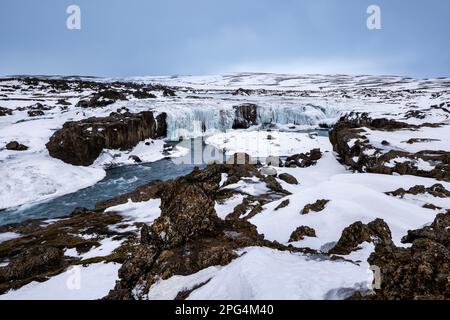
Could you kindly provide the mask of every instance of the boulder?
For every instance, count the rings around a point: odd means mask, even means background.
[[[76,107],[83,108],[102,108],[114,103],[119,100],[128,100],[125,94],[121,92],[113,90],[104,90],[91,96],[87,98],[81,100],[77,103]]]
[[[318,212],[322,211],[330,200],[326,200],[322,199],[321,200],[317,200],[315,203],[311,204],[306,204],[301,213],[303,215],[309,214],[311,211]]]
[[[12,115],[13,113],[13,111],[12,110],[8,108],[0,107],[0,116],[5,116]]]
[[[293,242],[302,240],[306,237],[316,237],[316,233],[314,229],[307,226],[300,226],[292,233],[290,237],[289,242]]]
[[[95,117],[79,121],[65,123],[62,129],[55,132],[46,145],[51,156],[70,164],[87,166],[92,164],[98,157],[103,149],[114,149],[127,150],[132,148],[142,141],[151,138],[160,138],[166,129],[165,122],[155,120],[152,112],[145,111],[140,113],[134,114],[127,112],[123,114],[111,113],[109,117]],[[160,114],[159,119],[165,119]]]
[[[279,179],[280,179],[284,181],[289,184],[296,185],[298,185],[298,180],[293,176],[287,173],[284,173],[279,175]]]
[[[28,150],[28,147],[24,145],[19,143],[16,141],[12,141],[5,145],[7,150],[16,151],[24,151]]]

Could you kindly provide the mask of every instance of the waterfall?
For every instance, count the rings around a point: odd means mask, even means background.
[[[166,110],[167,116],[167,138],[170,140],[177,140],[180,138],[193,138],[231,130],[236,116],[235,110],[231,107],[226,106],[222,108],[201,106],[197,107],[191,105],[182,109],[170,110]],[[309,104],[301,106],[295,105],[280,105],[258,106],[257,111],[257,124],[299,125],[315,126],[324,121],[327,122],[336,119],[340,116],[340,112],[336,108],[317,106]]]

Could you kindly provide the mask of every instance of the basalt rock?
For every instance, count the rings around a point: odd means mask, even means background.
[[[146,111],[137,114],[129,113],[113,113],[108,117],[99,118],[95,117],[75,122],[68,122],[64,124],[63,128],[55,132],[46,146],[51,156],[70,164],[87,166],[92,164],[98,157],[101,153],[103,149],[117,149],[124,150],[131,149],[141,141],[150,138],[160,138],[166,129],[163,113],[156,118],[161,121],[155,120],[152,112]]]
[[[412,195],[429,194],[435,197],[444,198],[450,198],[450,191],[445,188],[442,184],[436,184],[428,188],[422,185],[417,185],[407,190],[400,188],[394,191],[385,193],[388,195],[404,198],[403,197],[408,194]]]
[[[19,143],[16,141],[12,141],[7,144],[6,144],[5,148],[8,150],[15,151],[24,151],[28,150],[28,147],[24,145]]]
[[[252,93],[252,91],[247,89],[240,88],[238,89],[232,93],[232,94],[236,96],[240,95],[243,96],[250,96]]]
[[[366,225],[361,222],[356,222],[343,230],[341,237],[338,242],[329,252],[330,254],[347,255],[356,250],[358,250],[360,245],[365,242],[371,242],[377,244],[381,244],[389,246],[392,244],[390,227],[381,219],[377,219]]]
[[[450,300],[450,210],[446,213],[438,215],[432,225],[421,229],[409,232],[402,242],[412,244],[410,248],[397,247],[392,244],[380,243],[376,245],[375,252],[369,257],[368,262],[380,268],[382,277],[381,282],[381,288],[375,290],[375,295],[362,297],[366,299],[401,300]]]
[[[117,91],[113,90],[105,90],[97,93],[86,99],[81,100],[77,103],[76,107],[83,108],[100,108],[105,107],[114,103],[120,100],[127,100],[126,95],[122,92]]]
[[[10,109],[2,107],[0,107],[0,117],[2,116],[6,116],[14,114],[12,113],[14,112]]]
[[[415,153],[393,149],[386,151],[372,145],[365,135],[365,128],[373,130],[385,131],[388,138],[390,132],[397,130],[406,129],[413,130],[422,127],[435,127],[440,125],[425,123],[420,126],[387,119],[372,119],[366,114],[359,114],[351,113],[341,118],[330,133],[330,140],[333,146],[334,151],[339,155],[341,162],[358,172],[363,172],[383,174],[389,174],[412,175],[424,177],[434,178],[439,180],[450,181],[450,152],[446,151],[433,151],[425,150]],[[384,141],[383,145],[388,146],[390,142]]]
[[[279,179],[280,179],[284,181],[289,184],[296,185],[298,184],[298,180],[293,176],[287,173],[284,173],[279,175]]]
[[[306,237],[316,237],[316,233],[314,229],[307,226],[303,226],[299,227],[292,233],[290,237],[289,242],[293,242],[302,240]]]
[[[309,153],[303,154],[305,153],[298,154],[288,157],[285,163],[285,167],[297,167],[304,168],[312,166],[317,164],[317,161],[321,159],[322,155],[320,149],[313,149]]]
[[[322,211],[324,210],[326,205],[330,200],[320,199],[322,200],[317,200],[315,203],[311,204],[306,204],[301,213],[303,215],[309,214],[311,211],[318,212]]]
[[[235,119],[233,125],[233,129],[246,129],[252,126],[257,124],[257,111],[258,107],[256,105],[252,104],[242,104],[244,105],[236,106],[234,107],[235,115]]]

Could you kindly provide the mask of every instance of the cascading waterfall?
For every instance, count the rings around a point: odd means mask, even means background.
[[[203,105],[198,107],[189,106],[180,110],[178,109],[173,112],[167,109],[167,138],[170,140],[177,140],[181,138],[193,138],[231,130],[236,117],[235,111],[232,107],[216,108],[207,107]],[[341,115],[338,109],[331,107],[316,106],[310,104],[302,106],[295,105],[279,106],[258,106],[257,111],[257,124],[298,125],[313,126],[325,121],[338,118]]]

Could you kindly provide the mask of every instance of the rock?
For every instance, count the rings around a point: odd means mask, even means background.
[[[306,204],[301,213],[303,215],[309,214],[311,211],[318,212],[322,211],[330,200],[326,200],[322,199],[323,200],[318,200],[313,204]]]
[[[39,110],[32,110],[27,112],[28,116],[31,117],[43,116],[46,114],[43,111]]]
[[[179,178],[167,184],[161,193],[161,215],[153,224],[150,228],[158,244],[165,248],[171,248],[199,235],[210,234],[217,232],[218,218],[215,212],[215,193],[219,188],[219,184],[221,180],[221,173],[216,169],[212,167],[208,170],[195,170],[186,177]]]
[[[102,108],[112,104],[120,100],[124,101],[128,99],[124,93],[113,90],[105,90],[88,97],[90,98],[80,100],[75,107],[84,108]]]
[[[258,107],[256,105],[252,104],[244,104],[242,105],[233,107],[235,112],[235,119],[233,125],[233,129],[246,129],[254,125],[257,125],[257,111]]]
[[[28,147],[24,145],[19,143],[16,141],[12,141],[5,145],[7,150],[16,151],[24,151],[28,150]]]
[[[291,193],[285,190],[277,180],[272,176],[264,176],[259,178],[266,183],[267,188],[277,193],[289,195]]]
[[[98,157],[103,149],[118,149],[125,150],[133,148],[141,141],[151,138],[158,138],[165,128],[165,124],[160,126],[160,122],[157,122],[150,111],[145,111],[137,114],[127,113],[121,114],[113,113],[108,117],[99,118],[95,117],[75,122],[68,122],[64,124],[63,128],[55,132],[46,145],[51,156],[70,164],[87,166],[92,164]]]
[[[165,88],[167,89],[164,89],[163,94],[164,97],[172,97],[176,96],[176,95],[175,91],[169,88]]]
[[[283,201],[275,208],[275,211],[277,211],[288,206],[290,204],[290,200],[288,199],[287,199]]]
[[[270,176],[276,177],[277,175],[278,174],[276,169],[269,167],[265,167],[261,169],[260,172],[265,175]]]
[[[238,89],[232,93],[234,94],[232,95],[238,96],[236,95],[246,96],[250,96],[252,93],[252,91],[247,89],[240,88]]]
[[[65,106],[69,106],[72,104],[70,103],[64,99],[59,99],[56,104],[59,105]]]
[[[414,153],[392,149],[387,152],[371,145],[365,134],[365,128],[373,130],[385,131],[388,137],[390,131],[406,129],[413,130],[419,129],[422,127],[435,127],[441,125],[425,123],[419,126],[388,119],[371,119],[367,114],[352,113],[341,118],[330,133],[330,140],[333,146],[334,151],[339,154],[340,161],[355,171],[383,174],[389,174],[412,175],[437,179],[439,180],[450,181],[450,152],[446,151],[435,151],[425,150]],[[435,168],[428,170],[424,170],[420,168],[419,161],[426,163]],[[388,141],[384,141],[384,145],[387,145]],[[401,162],[395,161],[402,158]],[[354,143],[349,143],[352,141],[357,141]]]
[[[142,163],[142,161],[139,157],[135,155],[131,155],[130,157],[129,155],[129,159],[134,161],[136,163]]]
[[[6,116],[14,114],[12,113],[14,112],[10,109],[2,107],[0,107],[0,117],[2,116]]]
[[[14,260],[7,266],[0,269],[0,283],[23,279],[31,278],[36,275],[63,267],[63,260],[64,254],[63,250],[52,247],[37,247],[24,251],[20,257]]]
[[[293,176],[287,173],[284,173],[279,175],[279,179],[280,179],[284,181],[289,184],[296,185],[298,185],[298,180]]]
[[[310,139],[317,139],[319,135],[318,132],[310,132],[308,135]]]
[[[137,99],[153,99],[158,98],[153,93],[143,90],[140,90],[133,92],[133,96]]]
[[[375,288],[375,294],[361,297],[365,299],[388,300],[450,300],[450,210],[445,213],[438,215],[432,225],[415,231],[409,231],[407,236],[401,242],[413,244],[410,248],[397,247],[390,243],[378,243],[368,260],[369,264],[379,268],[382,276],[380,288]]]
[[[450,191],[445,188],[442,184],[436,184],[427,189],[425,186],[421,185],[417,185],[413,187],[412,186],[409,190],[405,190],[402,188],[400,188],[394,191],[385,193],[388,195],[404,198],[403,197],[408,194],[412,195],[427,194],[427,193],[433,196],[433,197],[446,198],[450,198]]]
[[[354,251],[359,249],[359,245],[365,242],[370,242],[377,244],[392,245],[391,232],[387,224],[382,219],[377,219],[367,225],[360,222],[356,222],[343,230],[341,237],[338,242],[329,252],[330,254],[347,255]]]
[[[314,229],[307,226],[302,226],[300,227],[299,227],[292,233],[290,237],[289,242],[293,242],[297,241],[304,240],[304,237],[316,237],[316,233]]]
[[[317,164],[317,161],[321,159],[322,155],[320,149],[314,149],[309,152],[310,153],[303,154],[305,153],[299,154],[298,154],[288,157],[285,164],[285,167],[297,167],[304,168],[312,166]]]

